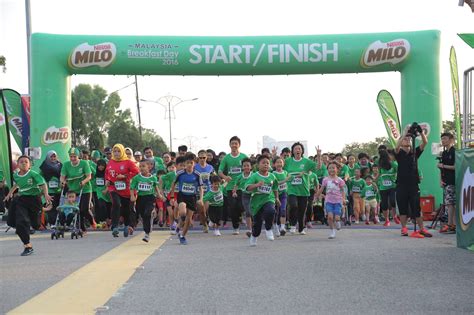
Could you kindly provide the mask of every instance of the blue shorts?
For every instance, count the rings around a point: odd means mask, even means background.
[[[341,216],[342,212],[342,204],[340,203],[331,203],[327,202],[325,203],[325,207],[327,214],[331,213],[335,216]]]

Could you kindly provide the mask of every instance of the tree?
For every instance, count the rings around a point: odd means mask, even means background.
[[[374,141],[363,143],[354,142],[349,144],[346,144],[343,149],[341,153],[345,155],[352,154],[356,156],[360,153],[367,153],[371,157],[378,155],[378,147],[383,144],[390,148],[391,146],[389,141],[387,137],[376,137]]]
[[[2,55],[0,55],[0,65],[2,68],[2,72],[5,73],[6,73],[7,68],[6,67],[6,58]]]
[[[105,135],[110,125],[114,120],[121,101],[120,97],[116,92],[108,95],[106,90],[97,85],[92,87],[87,84],[79,84],[72,92],[72,123],[73,145],[80,147],[88,147],[91,149],[102,149],[105,142]]]
[[[118,110],[116,116],[114,120],[110,126],[108,132],[108,143],[110,147],[118,143],[120,143],[126,147],[130,147],[134,150],[137,150],[143,147],[142,139],[141,141],[139,131],[135,125],[129,108],[124,111]]]
[[[452,133],[456,138],[456,129],[455,125],[454,120],[446,120],[445,122],[444,120],[442,126],[443,132],[448,132]]]
[[[152,147],[153,151],[158,155],[158,153],[163,153],[168,151],[168,148],[162,137],[156,134],[154,130],[150,129],[143,129],[143,147],[148,147],[146,146]]]

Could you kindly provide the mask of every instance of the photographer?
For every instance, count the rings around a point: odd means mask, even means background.
[[[441,134],[441,142],[444,149],[441,155],[438,167],[441,173],[441,186],[443,189],[443,197],[444,203],[448,211],[448,224],[443,226],[440,231],[440,233],[454,234],[456,232],[456,228],[454,216],[454,211],[456,199],[455,180],[455,157],[454,138],[453,134],[448,132]]]
[[[398,163],[397,179],[396,194],[396,198],[399,209],[402,227],[401,232],[401,236],[408,236],[407,219],[407,215],[410,214],[416,219],[416,222],[419,226],[419,231],[416,231],[410,236],[418,238],[430,237],[432,236],[423,226],[423,220],[420,216],[420,193],[419,186],[420,180],[418,171],[417,162],[428,142],[425,132],[422,129],[417,123],[413,123],[410,127],[398,141],[395,151],[395,156]],[[422,143],[416,148],[411,147],[417,135],[421,135]]]

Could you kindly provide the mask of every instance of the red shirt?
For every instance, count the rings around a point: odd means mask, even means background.
[[[116,191],[120,196],[130,198],[130,182],[133,177],[139,173],[139,171],[135,163],[130,160],[120,161],[110,160],[107,165],[105,175],[106,180],[110,182],[108,189],[111,192]],[[127,177],[124,179],[117,179],[117,175],[124,175]]]

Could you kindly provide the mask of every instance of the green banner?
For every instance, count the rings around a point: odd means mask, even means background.
[[[9,133],[6,114],[6,107],[3,101],[3,97],[0,89],[0,182],[5,178],[7,186],[11,187],[11,171],[10,173],[11,167],[10,144]]]
[[[382,118],[384,124],[388,135],[389,140],[392,146],[395,147],[400,136],[401,132],[400,122],[398,112],[395,103],[391,94],[386,90],[381,90],[378,94],[377,101]]]
[[[4,99],[9,123],[9,129],[21,151],[23,152],[22,137],[23,124],[22,121],[22,106],[21,95],[17,92],[13,90],[9,89],[2,89]]]
[[[457,238],[457,246],[463,248],[467,248],[474,245],[474,149],[466,149],[464,150],[457,150],[455,163],[456,173],[456,198],[457,204],[456,208]]]
[[[452,45],[450,52],[450,59],[451,77],[453,94],[454,112],[454,120],[456,131],[456,149],[461,149],[462,147],[461,126],[460,111],[460,103],[459,82],[458,71],[456,55],[454,47]]]

